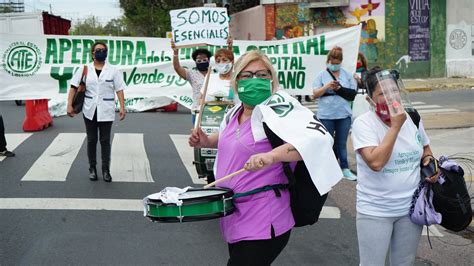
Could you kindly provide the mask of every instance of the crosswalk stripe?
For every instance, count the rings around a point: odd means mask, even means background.
[[[194,158],[194,149],[188,145],[188,135],[170,134],[170,137],[173,142],[180,157],[180,158],[184,165],[191,179],[194,184],[206,184],[206,181],[203,179],[199,179],[197,173],[196,169],[192,162],[193,162]]]
[[[113,141],[111,155],[111,173],[114,182],[154,182],[151,173],[150,164],[145,150],[143,134],[115,133]]]
[[[86,133],[60,133],[36,161],[21,180],[24,181],[65,181],[70,168],[78,153],[86,136]]]
[[[422,114],[433,113],[437,113],[454,112],[459,112],[459,110],[457,109],[453,109],[447,108],[445,109],[440,109],[424,110],[420,110],[419,113]]]
[[[0,198],[0,209],[14,209],[45,210],[95,210],[104,211],[102,210],[111,211],[138,211],[143,212],[144,208],[142,199],[107,199],[85,198]],[[340,210],[336,207],[323,206],[320,217],[318,218],[327,219],[340,219]],[[334,213],[339,213],[339,215],[335,217]]]
[[[421,105],[425,104],[425,102],[417,101],[415,102],[411,102],[412,105]]]
[[[442,106],[436,105],[417,105],[419,106],[414,106],[414,108],[418,110],[423,109],[439,108]]]
[[[6,141],[7,143],[7,147],[10,151],[14,151],[19,145],[32,135],[31,133],[17,133],[13,134],[5,134]],[[3,156],[0,156],[0,162],[4,160],[7,157]]]

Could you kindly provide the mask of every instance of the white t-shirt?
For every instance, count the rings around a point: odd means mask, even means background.
[[[228,98],[230,89],[230,80],[225,80],[220,78],[219,74],[214,73],[210,75],[210,79],[208,85],[206,96],[206,101],[214,101],[217,99],[214,97],[223,97]],[[203,88],[204,90],[204,86],[202,86],[201,91],[201,95],[204,93]]]
[[[408,214],[413,194],[419,184],[420,178],[420,161],[423,154],[423,147],[429,144],[429,140],[424,129],[422,121],[420,121],[419,130],[407,114],[407,119],[400,130],[398,135],[390,158],[382,170],[378,172],[371,170],[357,150],[366,147],[375,146],[379,146],[389,129],[377,116],[374,112],[367,112],[356,119],[352,127],[352,136],[354,151],[356,151],[357,171],[357,211],[363,214],[381,217],[398,217]]]
[[[230,86],[230,80],[225,80],[220,78],[220,75],[216,73],[211,73],[210,78],[207,90],[206,97],[205,101],[215,101],[217,96],[218,97],[223,97],[224,99],[222,100],[232,100],[236,104],[240,104],[240,101],[237,96],[232,90]],[[204,86],[203,85],[200,92],[202,96],[203,92],[204,94],[203,88],[204,90]],[[205,80],[204,83],[205,85]]]
[[[193,111],[199,110],[200,99],[201,95],[200,91],[204,81],[204,77],[205,77],[203,74],[196,70],[192,70],[186,69],[186,79],[190,84],[192,88],[192,95],[193,103],[191,109]]]

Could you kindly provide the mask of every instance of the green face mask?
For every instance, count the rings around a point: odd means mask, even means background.
[[[239,99],[245,104],[251,106],[255,106],[261,103],[267,99],[272,95],[271,81],[270,79],[256,78],[251,78],[249,79],[237,80],[237,91]]]

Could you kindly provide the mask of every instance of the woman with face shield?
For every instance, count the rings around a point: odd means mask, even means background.
[[[246,171],[220,183],[219,186],[232,189],[236,193],[243,193],[274,184],[287,184],[288,180],[283,170],[282,162],[301,161],[301,155],[291,144],[287,143],[273,149],[267,138],[255,142],[251,125],[254,108],[268,99],[277,91],[279,85],[276,73],[268,57],[258,51],[250,51],[244,55],[236,62],[230,85],[241,101],[241,105],[235,107],[234,112],[230,111],[224,120],[218,132],[207,136],[200,128],[194,129],[189,138],[189,144],[193,147],[218,148],[218,155],[215,168],[216,180],[245,167]],[[263,191],[233,200],[237,210],[232,215],[221,218],[221,229],[229,249],[230,258],[227,265],[270,265],[283,249],[288,242],[294,222],[290,205],[290,196],[288,190],[281,189],[278,194],[273,190]]]
[[[368,100],[372,107],[373,112],[368,112],[358,117],[354,122],[352,129],[352,138],[356,157],[358,174],[357,195],[357,215],[356,219],[360,258],[361,265],[384,265],[389,248],[390,250],[390,265],[413,265],[422,229],[421,225],[413,224],[408,214],[410,209],[412,197],[420,181],[420,161],[426,166],[433,157],[428,137],[424,129],[422,119],[417,127],[401,106],[399,89],[396,78],[388,71],[383,71],[380,67],[376,67],[367,72],[366,85],[368,92]],[[428,182],[437,182],[438,175],[426,178]]]

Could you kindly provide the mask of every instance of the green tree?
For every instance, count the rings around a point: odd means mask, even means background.
[[[124,18],[118,18],[110,20],[103,28],[105,33],[105,34],[115,36],[131,36],[130,32],[129,32],[124,20]]]
[[[8,13],[13,12],[13,10],[10,6],[4,5],[0,5],[0,13]]]
[[[71,32],[71,35],[105,35],[104,27],[102,26],[98,20],[98,18],[94,16],[89,16],[91,17],[87,17],[84,21],[78,21],[74,26]]]
[[[170,18],[169,11],[174,9],[187,8],[202,6],[202,0],[120,0],[120,6],[124,11],[125,23],[132,36],[161,37],[165,37],[166,32],[171,30]]]

